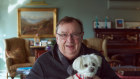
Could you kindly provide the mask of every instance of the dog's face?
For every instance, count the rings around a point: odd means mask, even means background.
[[[75,59],[73,63],[73,69],[75,70],[80,74],[84,75],[86,77],[93,77],[96,73],[98,69],[99,66],[100,68],[102,59],[101,57],[94,54],[89,54],[91,55],[83,55]]]

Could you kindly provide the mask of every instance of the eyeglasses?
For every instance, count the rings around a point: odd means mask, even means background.
[[[77,39],[80,38],[81,34],[82,33],[78,33],[68,34],[61,34],[57,33],[60,37],[62,39],[67,39],[70,35],[73,39]]]

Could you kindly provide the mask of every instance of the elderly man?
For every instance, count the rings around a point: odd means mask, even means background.
[[[45,53],[38,58],[26,79],[64,79],[70,76],[71,75],[75,74],[71,65],[73,63],[74,59],[81,55],[89,54],[94,53],[102,57],[102,64],[100,68],[99,68],[95,77],[93,78],[96,79],[119,79],[119,78],[110,67],[106,60],[105,59],[99,52],[92,49],[86,47],[82,42],[84,33],[83,30],[83,26],[80,20],[77,19],[72,17],[65,17],[59,21],[57,25],[56,32],[56,41],[57,43],[52,50]]]

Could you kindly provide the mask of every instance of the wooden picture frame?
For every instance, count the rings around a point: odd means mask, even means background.
[[[55,8],[19,8],[18,11],[18,37],[25,38],[34,38],[37,33],[38,35],[38,36],[42,38],[42,37],[45,38],[55,37],[56,31],[56,27],[57,13],[57,9]]]
[[[121,29],[124,28],[124,19],[115,19],[115,26],[117,29]]]

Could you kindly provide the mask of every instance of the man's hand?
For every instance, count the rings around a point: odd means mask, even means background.
[[[101,78],[95,75],[93,79],[101,79]]]
[[[95,75],[93,78],[89,77],[91,78],[87,77],[85,78],[88,79],[101,79],[101,78]]]

